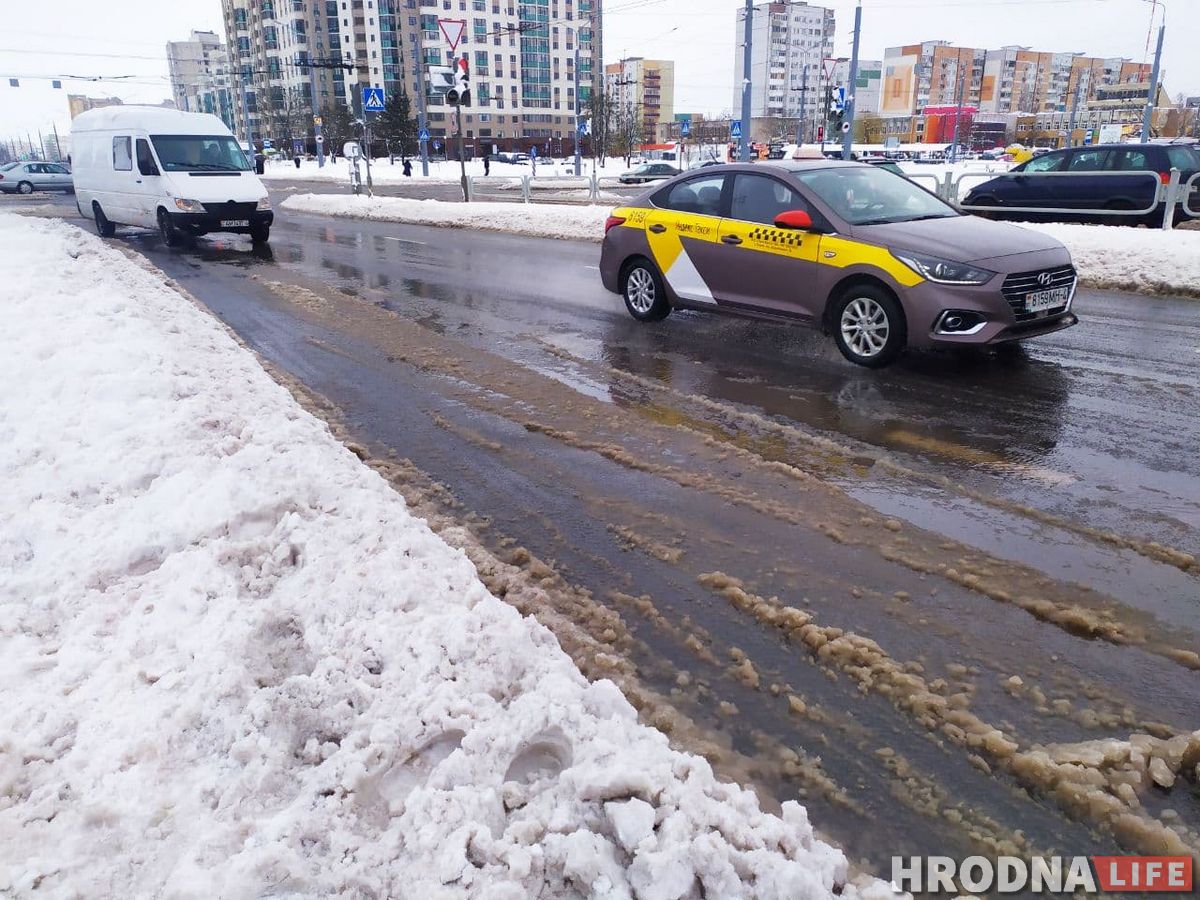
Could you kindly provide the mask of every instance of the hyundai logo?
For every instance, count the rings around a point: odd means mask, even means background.
[[[1049,287],[1053,282],[1053,275],[1049,272],[1044,272],[1038,275],[1037,280],[1038,284],[1043,287]]]

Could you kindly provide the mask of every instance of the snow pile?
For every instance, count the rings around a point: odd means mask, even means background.
[[[1110,226],[1040,223],[1020,223],[1021,227],[1033,229],[1059,239],[1071,252],[1082,282],[1088,286],[1151,293],[1200,295],[1200,231],[1184,230],[1170,231]],[[283,208],[300,212],[429,225],[473,228],[532,236],[600,242],[610,207],[551,204],[462,203],[382,197],[300,194],[283,201]]]
[[[486,592],[465,556],[443,544],[381,479],[340,445],[213,320],[152,274],[92,236],[62,223],[0,215],[0,256],[8,275],[0,289],[0,380],[7,396],[0,411],[0,894],[7,896],[448,896],[828,897],[847,875],[843,854],[816,839],[801,805],[786,802],[780,818],[761,812],[753,793],[718,782],[704,760],[670,750],[663,734],[638,724],[633,710],[610,681],[588,684],[545,629]]]
[[[446,227],[469,228],[538,237],[593,241],[599,241],[603,235],[603,227],[610,210],[609,206],[580,206],[561,204],[526,204],[495,202],[464,203],[377,196],[350,195],[300,194],[288,198],[281,204],[282,208],[299,212]]]
[[[1038,231],[1062,241],[1070,251],[1082,282],[1090,286],[1146,293],[1182,294],[1200,297],[1200,230],[1174,230],[1166,232],[1156,229],[1058,223],[1021,223],[1022,227]]]

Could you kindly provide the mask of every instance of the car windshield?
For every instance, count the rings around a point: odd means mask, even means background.
[[[0,166],[0,171],[8,171],[12,169],[17,167],[20,163],[16,162],[11,162]]]
[[[251,166],[242,150],[232,136],[173,135],[152,135],[151,139],[164,171],[251,171]]]
[[[957,211],[903,177],[874,166],[818,169],[797,174],[798,179],[851,225],[887,224],[959,216]]]

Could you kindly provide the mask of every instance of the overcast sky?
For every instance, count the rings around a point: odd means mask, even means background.
[[[0,140],[52,128],[68,130],[67,92],[120,96],[127,102],[159,102],[170,97],[164,48],[167,41],[185,39],[193,28],[221,31],[220,0],[43,0],[31,7],[38,15],[5,15],[0,44]],[[1143,59],[1152,6],[1145,0],[864,0],[862,57],[881,58],[885,47],[942,38],[960,45],[991,48],[1014,43],[1040,50]],[[605,54],[609,62],[628,54],[676,61],[676,110],[716,114],[729,110],[734,87],[734,12],[745,0],[605,0]],[[1167,39],[1164,54],[1164,81],[1171,94],[1200,95],[1200,53],[1195,42],[1200,32],[1200,0],[1160,0],[1167,6]],[[849,55],[855,0],[824,0],[837,14],[836,55]],[[38,76],[134,76],[125,80],[94,83],[66,80],[60,91]],[[21,77],[19,89],[7,85],[10,77]]]

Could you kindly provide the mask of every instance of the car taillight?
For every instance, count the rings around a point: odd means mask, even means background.
[[[1159,173],[1161,184],[1164,185],[1168,185],[1170,181],[1170,172],[1161,172]]]
[[[614,227],[620,226],[626,221],[626,217],[623,217],[612,215],[606,218],[605,229],[605,234]]]

